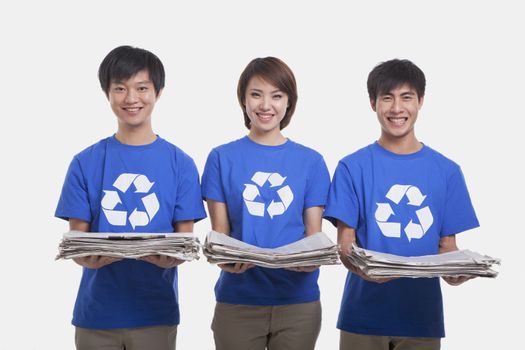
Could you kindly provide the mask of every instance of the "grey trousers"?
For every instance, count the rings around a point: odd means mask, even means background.
[[[77,350],[120,350],[124,349],[129,350],[176,350],[176,345],[177,325],[173,326],[159,326],[115,329],[89,329],[77,327],[75,333],[75,342]]]
[[[275,306],[255,306],[217,303],[212,326],[216,348],[218,350],[276,350],[313,350],[321,328],[321,305],[319,301],[306,303]]]
[[[440,350],[440,338],[401,337],[377,336],[373,335],[359,334],[341,331],[340,338],[340,350]]]

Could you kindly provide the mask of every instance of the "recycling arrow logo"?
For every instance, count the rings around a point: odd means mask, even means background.
[[[274,216],[282,215],[288,209],[294,198],[293,192],[288,185],[282,186],[286,179],[278,173],[271,173],[261,172],[257,171],[252,177],[251,180],[253,183],[244,184],[245,188],[243,192],[243,199],[249,213],[254,216],[264,217],[266,211],[272,220]],[[272,199],[268,206],[263,202],[257,201],[258,197],[262,198],[259,189],[263,187],[268,182],[270,185],[270,189],[278,188],[276,191],[279,201]]]
[[[428,206],[421,208],[422,204],[426,197],[416,186],[395,184],[390,189],[385,197],[398,206],[402,198],[406,196],[408,200],[407,206],[420,208],[415,211],[419,223],[415,223],[411,218],[404,228],[404,231],[409,241],[413,239],[421,239],[433,224],[433,216]],[[389,203],[379,203],[378,201],[375,217],[377,223],[383,235],[387,237],[401,238],[401,223],[388,221],[390,218],[396,214]]]
[[[112,186],[118,190],[108,190],[104,190],[104,195],[101,201],[101,206],[107,220],[111,225],[118,226],[125,226],[128,219],[134,231],[137,226],[145,226],[149,224],[159,210],[160,205],[155,192],[148,194],[155,182],[150,182],[148,178],[144,175],[139,174],[123,173],[115,181]],[[140,194],[147,194],[141,200],[146,211],[140,211],[136,207],[129,216],[127,211],[115,210],[118,204],[122,203],[118,191],[122,193],[126,193],[133,183],[135,189],[135,193]]]

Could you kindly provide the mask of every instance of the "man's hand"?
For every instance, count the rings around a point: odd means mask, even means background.
[[[459,250],[456,243],[456,239],[455,235],[448,235],[450,236],[445,236],[440,239],[439,244],[439,254],[441,254]],[[441,278],[451,286],[457,286],[475,277],[473,276],[459,276],[455,277],[445,276]]]
[[[356,242],[356,236],[355,229],[348,226],[342,221],[338,220],[337,224],[338,232],[338,239],[340,260],[347,269],[354,274],[369,282],[380,283],[384,283],[392,280],[395,278],[373,278],[369,277],[365,274],[358,268],[351,263],[348,257],[351,253],[352,249],[352,244]]]
[[[114,262],[122,260],[122,258],[111,257],[105,256],[95,255],[91,255],[93,256],[88,256],[76,258],[72,258],[77,264],[90,269],[98,269],[102,267],[110,264]],[[90,223],[79,219],[71,218],[69,220],[69,226],[70,230],[85,232],[90,232]]]
[[[443,280],[448,283],[448,284],[453,286],[457,286],[475,277],[470,276],[459,276],[455,277],[447,276],[442,276]]]
[[[183,263],[185,261],[168,256],[162,255],[150,255],[148,256],[144,256],[138,259],[153,264],[161,268],[172,268],[177,266]]]
[[[121,258],[111,257],[106,256],[92,255],[93,256],[89,256],[77,258],[73,258],[74,261],[78,264],[84,267],[91,269],[98,269],[102,267],[110,264],[114,262],[122,260]]]
[[[255,265],[254,264],[246,263],[226,263],[216,265],[224,271],[231,273],[243,273],[249,269],[254,267]]]
[[[357,267],[350,262],[348,255],[350,255],[352,248],[351,244],[350,246],[346,248],[346,253],[342,245],[340,251],[340,259],[343,264],[349,271],[365,280],[369,282],[380,283],[384,283],[392,280],[396,278],[389,278],[369,277]]]

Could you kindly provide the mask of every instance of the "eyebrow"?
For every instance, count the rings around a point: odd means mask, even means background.
[[[405,91],[400,94],[400,96],[413,96],[417,95],[416,92],[412,91]],[[393,96],[395,95],[391,92],[384,92],[386,93],[382,93],[378,96]]]
[[[263,91],[259,89],[253,88],[249,90],[253,91],[262,93]],[[276,90],[270,92],[273,94],[274,93],[281,93],[283,92],[279,89]]]
[[[146,81],[141,81],[134,83],[137,84],[152,84],[152,81],[148,80],[144,80]],[[115,80],[111,82],[114,84],[125,84],[125,81],[120,80],[118,81]]]

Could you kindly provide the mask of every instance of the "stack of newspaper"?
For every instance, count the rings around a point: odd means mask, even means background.
[[[251,245],[233,238],[225,234],[212,231],[207,236],[206,241],[203,247],[203,252],[210,263],[234,263],[238,262],[249,263],[268,268],[282,268],[323,265],[333,265],[339,263],[337,246],[331,241],[325,233],[320,232],[290,244],[276,248],[262,248]]]
[[[191,233],[95,233],[71,231],[64,234],[62,240],[59,245],[59,253],[55,259],[67,259],[95,255],[137,259],[144,256],[153,255],[163,255],[172,257],[183,260],[190,261],[199,258],[198,254],[200,246],[197,238]]]
[[[394,278],[399,277],[424,278],[447,276],[496,277],[498,273],[490,268],[495,264],[500,264],[500,260],[468,250],[460,250],[442,254],[422,256],[408,257],[394,255],[363,249],[353,245],[352,251],[348,257],[351,263],[358,268],[369,277]]]

